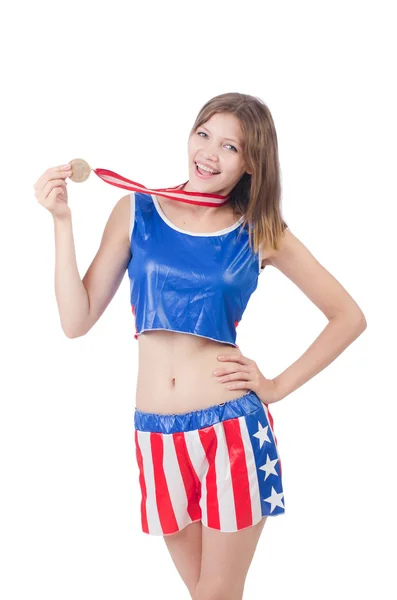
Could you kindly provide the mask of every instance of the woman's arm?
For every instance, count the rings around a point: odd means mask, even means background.
[[[82,281],[78,272],[72,226],[71,216],[60,220],[54,219],[55,245],[55,292],[63,331],[70,338],[78,337],[87,333],[100,317],[110,302],[118,288],[123,278],[131,256],[130,251],[129,229],[130,217],[130,196],[126,195],[117,202],[110,215],[104,230],[99,248]]]
[[[321,333],[304,353],[304,354],[279,375],[273,379],[277,390],[277,396],[280,400],[297,389],[321,371],[340,355],[366,328],[367,324],[363,312],[354,300],[338,281],[320,264],[304,245],[290,230],[286,229],[281,248],[275,253],[267,257],[267,264],[271,264],[278,269],[299,287],[302,291],[322,312],[328,318],[329,322]]]

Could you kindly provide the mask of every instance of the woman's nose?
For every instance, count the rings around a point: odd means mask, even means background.
[[[206,158],[206,159],[214,161],[214,162],[217,161],[218,157],[216,151],[214,150],[209,149],[208,146],[207,146],[204,153],[203,153]]]
[[[202,154],[206,159],[216,161],[218,158],[217,150],[214,144],[208,143],[208,140],[206,140],[206,144],[202,146]]]

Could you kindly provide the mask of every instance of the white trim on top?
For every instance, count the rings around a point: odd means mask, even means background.
[[[261,244],[259,247],[258,256],[258,273],[261,274],[264,270],[266,268],[261,266],[263,258],[262,248]]]
[[[196,236],[203,236],[207,237],[216,236],[222,235],[231,231],[237,228],[244,220],[244,216],[241,216],[237,222],[228,227],[218,231],[201,233],[202,232],[193,232],[182,229],[178,227],[169,220],[163,211],[155,195],[151,194],[152,199],[156,209],[159,215],[165,223],[175,230],[179,232],[187,235]]]
[[[214,341],[230,345],[234,347],[238,347],[236,343],[230,342],[223,340],[222,340],[208,336],[201,335],[196,333],[179,330],[174,329],[170,329],[163,327],[159,327],[161,328],[145,328],[143,329],[139,332],[137,332],[138,337],[143,333],[149,331],[157,331],[159,330],[163,331],[163,330],[175,332],[184,334],[189,335],[195,335],[193,336],[201,337],[206,339],[210,339]]]
[[[131,240],[133,228],[135,221],[135,192],[130,192],[130,211],[129,232],[129,237],[130,243],[131,245]]]

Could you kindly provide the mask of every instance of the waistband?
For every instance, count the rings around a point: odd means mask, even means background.
[[[210,406],[206,408],[178,414],[168,414],[152,413],[139,410],[135,406],[134,417],[134,426],[136,430],[143,431],[165,433],[170,433],[191,431],[210,426],[229,419],[244,416],[257,410],[264,405],[255,392],[251,390],[242,396],[221,404]]]

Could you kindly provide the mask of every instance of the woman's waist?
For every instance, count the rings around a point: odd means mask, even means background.
[[[148,330],[140,334],[138,338],[139,346],[139,362],[143,372],[148,368],[156,367],[157,371],[172,375],[183,375],[188,369],[192,372],[196,369],[210,369],[215,370],[219,365],[218,356],[228,354],[241,354],[240,349],[232,344],[193,334],[161,329],[163,330]]]
[[[240,350],[230,345],[203,339],[197,336],[165,331],[152,331],[140,335],[139,340],[139,367],[136,394],[136,408],[150,412],[174,413],[196,410],[237,398],[247,392],[248,388],[229,389],[225,386],[231,382],[220,382],[214,372],[219,369],[230,369],[238,364],[234,361],[217,360],[219,355],[241,354]]]
[[[176,377],[172,382],[169,378],[155,377],[144,379],[138,377],[136,390],[135,405],[138,409],[147,412],[169,414],[189,412],[202,409],[234,399],[248,392],[250,388],[227,389],[225,383],[219,382],[216,376],[199,376],[192,379],[184,378],[180,380]]]

